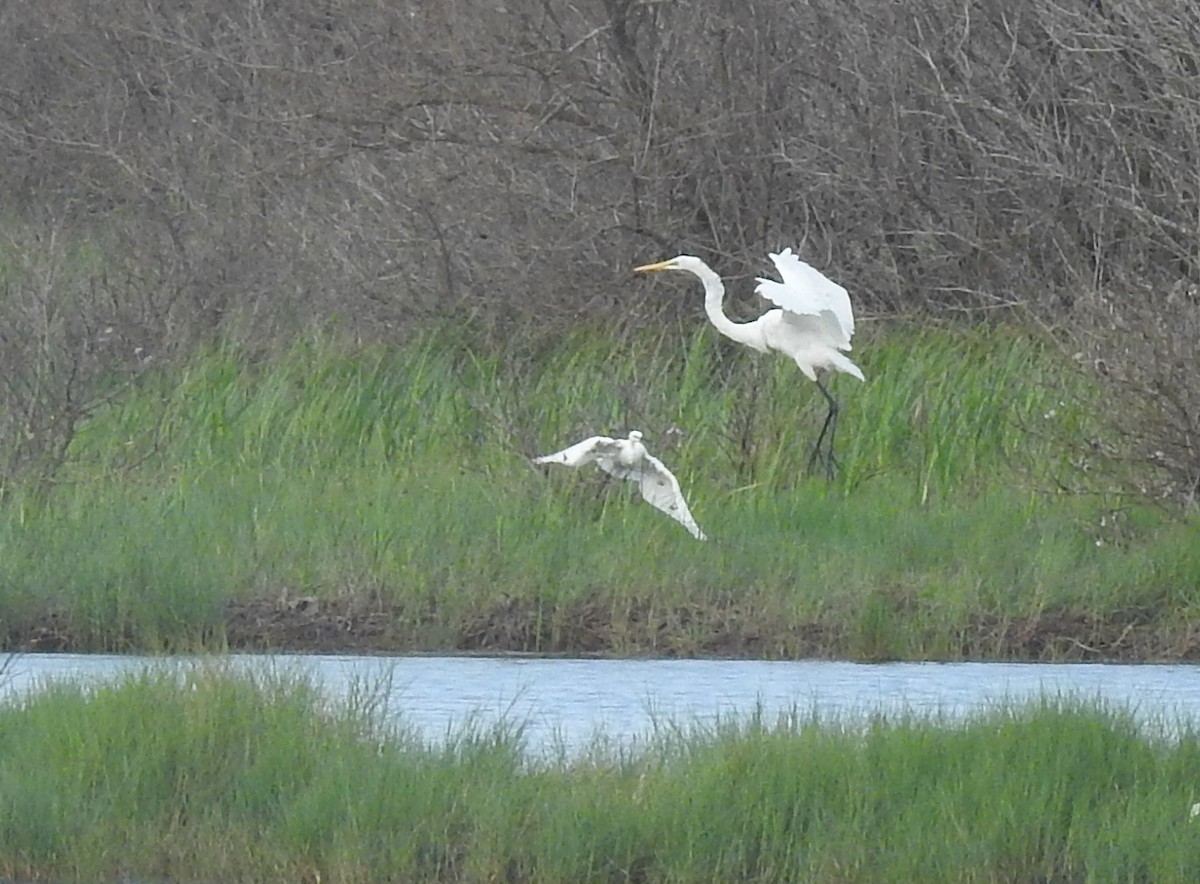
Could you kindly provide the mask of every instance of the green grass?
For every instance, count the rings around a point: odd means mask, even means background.
[[[1104,494],[1072,495],[1052,490],[1077,482],[1086,439],[1103,432],[1087,388],[1050,348],[1015,332],[898,327],[867,334],[856,352],[869,382],[839,378],[841,475],[835,484],[804,476],[808,450],[824,414],[817,391],[788,363],[723,346],[713,333],[637,340],[586,334],[545,347],[482,355],[434,335],[394,350],[311,339],[279,353],[250,353],[230,346],[198,355],[181,369],[152,374],[82,428],[50,492],[10,490],[0,514],[0,632],[17,642],[51,617],[76,648],[181,649],[221,644],[228,602],[292,593],[355,609],[387,612],[383,648],[498,646],[540,650],[928,658],[1072,656],[1093,643],[1122,654],[1187,655],[1198,610],[1200,555],[1195,522]],[[714,540],[701,544],[637,498],[635,490],[592,471],[535,470],[527,459],[595,432],[620,433],[636,426],[678,475],[698,522]],[[1117,477],[1091,476],[1092,488],[1117,487]],[[1070,637],[1041,639],[1069,620]]]
[[[667,727],[649,747],[620,754],[599,747],[584,756],[529,760],[516,725],[462,732],[443,745],[429,746],[380,718],[379,690],[365,685],[345,704],[332,704],[296,673],[234,674],[218,663],[130,674],[100,685],[55,684],[0,706],[0,876],[56,880],[291,881],[880,881],[1191,881],[1200,876],[1197,823],[1187,818],[1200,781],[1200,735],[1188,728],[1168,739],[1140,729],[1129,713],[1065,698],[981,713],[963,722],[881,718],[849,729],[799,714],[691,730]]]

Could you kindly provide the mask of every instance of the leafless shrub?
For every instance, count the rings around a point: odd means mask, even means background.
[[[487,330],[536,337],[597,317],[636,325],[699,311],[698,298],[632,280],[627,268],[641,260],[688,250],[731,277],[735,313],[768,249],[790,244],[851,288],[863,310],[1003,311],[1020,304],[1054,326],[1145,328],[1149,347],[1155,327],[1125,293],[1183,291],[1197,284],[1200,177],[1200,10],[1183,0],[1021,0],[1000,4],[938,0],[698,0],[686,4],[639,0],[532,0],[310,4],[51,0],[0,7],[0,139],[6,228],[58,232],[104,250],[106,307],[164,352],[219,335],[277,337],[314,322],[341,324],[365,336],[394,338],[446,317]],[[1165,376],[1200,387],[1183,341],[1152,348]],[[71,288],[20,283],[26,323],[46,300],[71,303]],[[93,327],[45,326],[63,352],[77,353]],[[1148,361],[1126,333],[1122,346],[1104,342],[1108,360]]]
[[[1085,369],[1094,372],[1108,387],[1107,417],[1117,434],[1112,443],[1095,442],[1095,456],[1134,464],[1140,492],[1180,502],[1194,510],[1200,503],[1200,369],[1197,362],[1197,346],[1200,341],[1200,289],[1180,283],[1164,292],[1144,286],[1117,294],[1110,291],[1092,292],[1079,312],[1085,324],[1076,330],[1074,341],[1083,345],[1078,355]]]
[[[0,283],[3,287],[0,313],[0,501],[14,476],[31,473],[45,480],[62,464],[79,423],[101,404],[118,394],[152,357],[153,344],[141,336],[137,322],[110,299],[106,269],[97,250],[52,225],[31,231],[23,241],[11,236],[0,247]]]
[[[879,306],[997,306],[1023,299],[1058,304],[1076,287],[1105,283],[1138,266],[1194,276],[1197,136],[1194,71],[1200,16],[1189,4],[1130,0],[1119,5],[1025,0],[1011,4],[724,0],[679,4],[594,0],[564,7],[538,0],[436,4],[327,3],[320,11],[257,3],[171,9],[121,1],[103,6],[63,2],[6,10],[5,100],[0,103],[0,134],[15,160],[3,173],[19,208],[41,203],[122,232],[121,251],[154,271],[170,326],[219,325],[233,314],[284,325],[291,315],[365,317],[387,328],[450,310],[573,317],[611,307],[633,254],[692,248],[748,276],[767,246],[796,242]]]

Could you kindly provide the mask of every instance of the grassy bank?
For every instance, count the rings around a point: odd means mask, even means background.
[[[1104,436],[1102,407],[1055,350],[1024,334],[899,326],[864,333],[856,351],[869,382],[838,378],[840,479],[832,485],[803,473],[824,409],[814,387],[786,362],[727,348],[709,330],[637,340],[594,334],[489,356],[461,349],[436,335],[392,351],[311,340],[282,353],[250,353],[231,347],[199,355],[182,370],[149,373],[84,427],[51,488],[9,487],[0,514],[0,626],[7,642],[87,649],[183,649],[234,643],[285,646],[850,656],[864,658],[1194,656],[1200,581],[1200,551],[1194,522],[1104,493],[1061,493],[1061,487],[1116,488],[1120,481],[1087,462],[1088,440]],[[701,544],[635,497],[637,492],[596,473],[532,468],[527,458],[595,433],[637,427],[680,479],[698,522],[714,540]]]
[[[176,675],[140,673],[91,689],[62,683],[0,708],[0,876],[59,880],[288,881],[834,881],[1195,880],[1200,873],[1197,824],[1187,816],[1200,780],[1200,738],[1191,730],[1168,742],[1143,733],[1125,712],[1063,700],[989,713],[952,726],[924,720],[877,721],[854,733],[798,716],[669,736],[621,757],[599,750],[584,758],[528,762],[515,729],[461,735],[443,747],[430,747],[381,722],[369,687],[343,706],[330,706],[303,677],[230,674],[212,666],[185,669]]]

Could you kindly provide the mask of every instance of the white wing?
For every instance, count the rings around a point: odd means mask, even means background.
[[[555,453],[534,458],[535,464],[556,463],[576,467],[592,462],[613,476],[637,482],[644,500],[682,524],[696,539],[707,539],[692,516],[675,477],[658,459],[646,453],[638,464],[630,466],[620,463],[618,457],[629,440],[615,440],[609,437],[594,436]]]
[[[638,482],[644,500],[680,523],[697,539],[704,541],[706,537],[693,518],[676,478],[659,459],[646,453],[640,466],[628,467],[618,463],[600,461],[600,465],[612,475]]]
[[[534,458],[533,462],[537,464],[558,463],[571,467],[577,467],[595,461],[610,460],[620,451],[620,442],[609,437],[599,436],[594,436],[577,443],[563,450],[547,455]]]
[[[819,271],[802,261],[789,248],[778,254],[770,254],[783,282],[758,277],[757,292],[789,313],[804,317],[814,317],[804,324],[818,323],[816,330],[827,333],[832,344],[842,350],[851,350],[850,339],[854,332],[854,321],[851,303],[846,289],[826,277]],[[789,317],[790,323],[795,321],[793,317]]]

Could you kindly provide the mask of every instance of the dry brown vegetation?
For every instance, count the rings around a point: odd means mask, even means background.
[[[1157,462],[1175,495],[1195,497],[1200,474],[1200,369],[1195,358],[1200,267],[1200,8],[1186,0],[1024,0],[1006,3],[941,0],[692,0],[474,0],[310,3],[50,0],[0,9],[0,186],[4,195],[0,348],[0,483],[27,468],[52,469],[80,419],[146,364],[220,335],[267,341],[316,322],[387,339],[449,317],[469,317],[481,333],[557,331],[594,317],[638,324],[699,309],[675,287],[636,285],[627,273],[632,263],[685,251],[699,254],[727,275],[746,279],[761,270],[764,251],[790,244],[849,286],[865,312],[1027,312],[1112,381],[1116,411],[1128,415],[1124,442],[1112,450]]]

